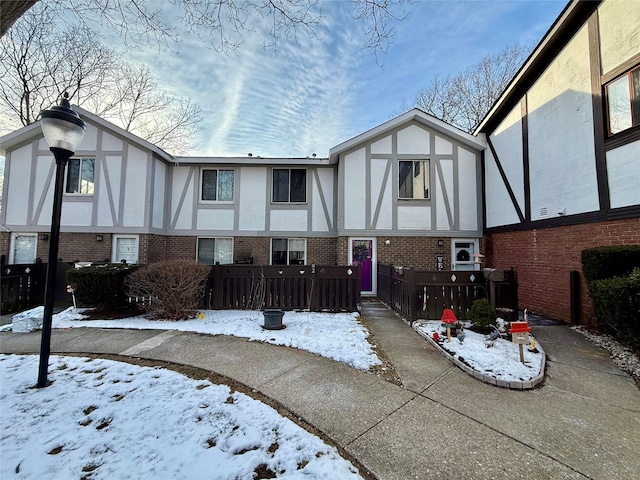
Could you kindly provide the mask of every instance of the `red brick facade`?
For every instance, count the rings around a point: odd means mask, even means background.
[[[617,245],[640,245],[640,218],[623,220],[571,226],[494,234],[489,235],[486,244],[489,255],[486,263],[500,269],[517,268],[519,284],[519,303],[521,307],[564,321],[570,321],[570,272],[574,270],[580,272],[581,323],[594,322],[593,312],[585,281],[582,274],[581,252],[586,249],[598,246]]]

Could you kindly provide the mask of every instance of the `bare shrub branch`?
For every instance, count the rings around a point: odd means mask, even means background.
[[[196,312],[205,287],[210,266],[182,260],[176,260],[151,264],[139,269],[131,274],[127,279],[127,292],[130,297],[151,298],[151,302],[145,302],[144,309],[157,319],[180,320],[192,317]]]

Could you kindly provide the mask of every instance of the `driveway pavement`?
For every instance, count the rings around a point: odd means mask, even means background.
[[[533,326],[533,333],[547,353],[547,378],[540,388],[527,391],[505,390],[479,382],[452,365],[410,327],[378,301],[366,301],[362,312],[403,383],[400,387],[372,375],[304,351],[225,336],[216,336],[170,331],[105,330],[89,328],[53,330],[52,353],[116,354],[193,366],[230,377],[276,401],[325,434],[380,480],[435,479],[637,479],[640,471],[640,391],[632,379],[611,362],[607,352],[589,343],[584,337],[565,326]],[[25,334],[0,333],[1,353],[38,353],[40,332]]]

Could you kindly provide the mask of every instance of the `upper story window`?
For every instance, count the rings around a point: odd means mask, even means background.
[[[201,200],[204,201],[230,202],[234,200],[234,170],[228,169],[203,169],[201,175]]]
[[[273,181],[272,202],[297,203],[302,203],[306,202],[306,169],[287,169],[273,168]]]
[[[606,94],[608,125],[608,134],[612,135],[640,124],[640,65],[636,67],[616,79],[605,86]]]
[[[70,194],[81,194],[92,195],[94,192],[94,181],[95,159],[91,158],[71,158],[68,162],[67,167],[67,171],[65,193]]]
[[[429,160],[415,160],[405,161],[401,160],[399,163],[399,168],[398,199],[429,199]]]

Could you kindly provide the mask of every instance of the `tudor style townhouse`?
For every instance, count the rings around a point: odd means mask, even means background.
[[[421,111],[414,109],[334,147],[326,158],[175,157],[81,108],[75,108],[87,124],[87,134],[67,169],[62,214],[59,256],[64,261],[121,261],[145,263],[178,257],[206,263],[254,262],[260,264],[361,264],[363,294],[376,295],[376,264],[384,263],[430,270],[441,268],[455,270],[478,269],[474,254],[485,253],[485,266],[519,271],[519,305],[563,320],[588,321],[592,312],[581,272],[580,251],[591,246],[640,244],[640,1],[570,2],[472,136]],[[47,256],[54,162],[37,122],[0,138],[0,152],[6,159],[0,232],[0,254],[7,263],[28,263]]]

